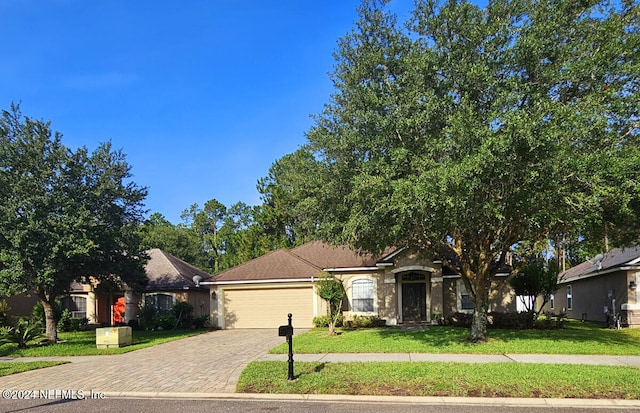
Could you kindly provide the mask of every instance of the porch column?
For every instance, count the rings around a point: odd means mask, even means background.
[[[96,301],[95,292],[91,291],[87,293],[86,308],[86,315],[89,324],[96,324],[98,323],[96,307]]]
[[[126,290],[124,294],[125,300],[125,312],[124,321],[127,325],[131,320],[137,320],[137,303],[134,297],[134,292],[131,290]]]

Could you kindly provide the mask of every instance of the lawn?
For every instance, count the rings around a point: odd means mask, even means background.
[[[36,361],[32,362],[0,362],[0,376],[4,376],[31,370],[54,366],[67,363],[62,361]]]
[[[326,329],[314,329],[293,337],[294,353],[460,353],[493,354],[518,353],[523,354],[583,354],[640,355],[640,329],[626,329],[618,330],[606,329],[590,323],[568,322],[566,329],[548,330],[488,330],[489,342],[476,344],[466,341],[469,329],[438,326],[430,327],[426,330],[403,330],[399,328],[387,328],[360,330],[338,330],[339,336],[329,337]],[[288,351],[287,345],[283,344],[272,349],[270,353],[282,354]]]
[[[287,381],[287,362],[251,362],[241,374],[236,391],[252,393],[331,394],[421,396],[502,397],[549,398],[579,398],[640,399],[640,369],[625,367],[569,365],[549,365],[506,363],[476,364],[452,363],[407,363],[385,362],[355,363],[295,363],[296,381]]]
[[[296,381],[287,381],[287,362],[252,362],[242,373],[236,390],[240,392],[318,394],[356,394],[375,395],[493,397],[582,398],[640,399],[640,369],[616,366],[562,365],[507,363],[473,364],[457,363],[408,363],[386,362],[354,363],[295,363]],[[387,328],[360,330],[339,330],[339,336],[329,337],[326,329],[316,329],[294,336],[294,353],[450,353],[503,354],[508,353],[640,355],[640,329],[609,330],[590,323],[569,322],[564,330],[490,330],[488,343],[475,344],[467,342],[468,329],[436,326],[423,330],[403,330],[399,328]],[[287,344],[272,348],[271,353],[287,353]]]
[[[0,346],[0,356],[25,357],[36,357],[98,355],[107,355],[120,354],[144,348],[206,332],[206,330],[175,330],[153,331],[133,331],[132,336],[132,345],[120,348],[104,349],[97,349],[95,331],[90,331],[59,333],[59,339],[66,341],[53,345],[40,345],[33,343],[26,349],[18,349],[16,344],[7,344]]]

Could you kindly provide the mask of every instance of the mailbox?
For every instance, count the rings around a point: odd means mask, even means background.
[[[283,325],[279,327],[279,333],[278,335],[282,337],[289,337],[293,336],[293,327],[289,325]]]

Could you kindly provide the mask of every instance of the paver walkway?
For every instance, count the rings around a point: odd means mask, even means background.
[[[115,392],[226,393],[234,393],[239,374],[249,362],[262,356],[272,347],[283,342],[283,338],[278,336],[276,331],[270,330],[220,330],[114,356],[50,357],[36,359],[71,360],[73,363],[1,377],[0,387],[4,389],[21,390],[76,390],[104,392]],[[29,358],[21,358],[22,361],[34,360]]]

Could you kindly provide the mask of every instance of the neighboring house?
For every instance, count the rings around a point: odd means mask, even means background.
[[[545,311],[565,312],[569,318],[600,322],[607,322],[610,316],[620,314],[622,325],[633,327],[640,327],[640,293],[637,287],[640,282],[640,245],[635,247],[615,249],[593,259],[582,263],[559,274],[559,288],[553,296],[551,302],[544,307]]]
[[[290,250],[281,249],[219,273],[213,281],[202,283],[210,286],[213,300],[211,319],[220,328],[271,328],[286,324],[288,312],[293,314],[293,327],[306,328],[311,327],[313,318],[327,313],[326,303],[314,292],[314,283],[324,270],[343,282],[347,296],[343,307],[346,318],[357,315],[381,317],[390,325],[415,322],[429,322],[440,316],[447,316],[456,312],[472,312],[474,307],[459,275],[444,269],[441,262],[422,259],[404,249],[391,250],[379,258],[359,254],[345,247],[334,247],[319,241],[314,241]],[[516,311],[516,299],[512,291],[508,291],[492,304],[491,311]]]
[[[74,318],[87,318],[90,324],[106,324],[110,325],[125,324],[138,319],[140,307],[146,304],[154,305],[159,311],[170,311],[175,301],[188,301],[193,305],[195,317],[210,314],[211,300],[208,287],[199,286],[199,280],[207,281],[213,277],[209,274],[159,249],[152,249],[147,252],[149,259],[145,267],[148,283],[142,292],[113,287],[95,282],[83,283],[73,282],[70,287],[69,295],[61,298],[61,308],[70,310]],[[37,299],[23,295],[12,297],[9,303],[13,310],[15,305],[20,311],[11,311],[15,315],[30,315]],[[199,277],[198,282],[194,282],[194,277]]]

